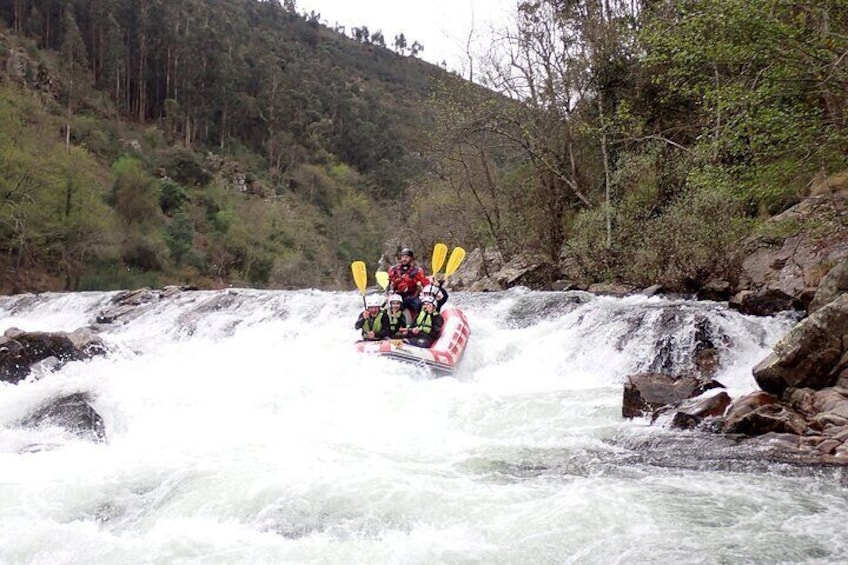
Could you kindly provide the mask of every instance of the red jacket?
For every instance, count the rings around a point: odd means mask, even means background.
[[[393,290],[405,297],[410,296],[417,296],[420,289],[419,284],[422,286],[428,284],[429,282],[422,269],[412,263],[407,266],[400,263],[389,268],[389,273],[390,285]]]

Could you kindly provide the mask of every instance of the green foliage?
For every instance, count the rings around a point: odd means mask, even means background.
[[[720,167],[737,179],[736,192],[756,210],[763,208],[774,213],[794,203],[808,179],[822,167],[845,167],[848,135],[844,127],[844,116],[836,116],[847,103],[848,72],[839,62],[848,47],[846,35],[840,32],[848,23],[848,9],[828,1],[815,2],[806,10],[797,10],[792,4],[763,0],[680,1],[653,10],[641,38],[649,55],[646,61],[656,84],[664,88],[663,103],[669,105],[688,100],[687,106],[698,109],[691,114],[689,127],[699,129],[693,148],[703,167]]]
[[[122,157],[113,164],[112,168],[115,175],[115,181],[112,188],[111,203],[119,215],[130,225],[136,224],[142,226],[158,222],[160,218],[159,197],[160,188],[158,183],[144,170],[143,165],[139,160],[131,157]]]
[[[81,278],[78,289],[79,291],[134,289],[143,287],[156,288],[163,286],[163,278],[161,273],[149,271],[141,271],[130,268],[117,261],[116,262],[100,263],[91,264]]]
[[[183,212],[178,212],[173,218],[166,230],[166,240],[170,253],[177,265],[182,264],[186,256],[192,249],[196,232],[192,218],[187,214]]]
[[[24,276],[25,268],[37,268],[63,280],[63,287],[70,290],[77,287],[81,272],[88,261],[107,255],[110,242],[114,240],[113,215],[103,201],[104,192],[102,170],[85,150],[78,148],[67,151],[51,126],[51,120],[30,96],[8,85],[0,87],[0,120],[4,125],[0,138],[0,190],[4,197],[0,203],[0,247],[14,267],[12,278],[1,283],[15,287],[18,283],[15,277]]]
[[[211,176],[203,166],[198,155],[194,152],[185,149],[177,148],[169,151],[160,157],[165,174],[179,184],[186,186],[205,186],[210,182]]]
[[[439,240],[497,249],[505,259],[530,248],[556,259],[562,247],[586,279],[619,279],[688,289],[712,277],[734,277],[734,243],[751,229],[747,218],[777,213],[804,196],[809,179],[848,167],[848,9],[840,1],[820,0],[800,5],[770,0],[689,0],[634,3],[542,0],[520,3],[516,29],[506,35],[512,66],[486,68],[488,81],[511,99],[384,48],[385,37],[361,25],[358,43],[323,27],[318,16],[299,17],[292,2],[174,0],[160,3],[101,0],[91,3],[29,0],[24,11],[0,8],[9,27],[0,38],[7,62],[0,71],[0,288],[31,288],[37,278],[45,288],[111,288],[176,280],[210,287],[231,284],[280,287],[321,286],[349,288],[349,261],[380,256],[384,242],[397,237],[422,249]],[[408,53],[407,38],[395,36],[395,49]]]
[[[182,208],[185,203],[189,200],[189,195],[187,189],[181,185],[170,180],[164,180],[160,182],[160,191],[159,206],[162,212],[168,216],[172,216]]]
[[[645,286],[659,281],[671,290],[695,290],[711,279],[736,280],[739,266],[738,242],[750,229],[749,221],[743,218],[741,201],[730,191],[712,183],[708,188],[694,185],[659,211],[646,215],[647,208],[639,195],[617,208],[614,214],[616,242],[611,249],[605,246],[605,210],[599,209],[581,213],[575,222],[573,235],[566,246],[568,258],[576,265],[575,277],[590,281],[617,279]]]
[[[124,241],[121,248],[121,258],[123,263],[128,269],[149,272],[161,271],[164,266],[163,258],[167,256],[166,246],[162,240],[156,235],[143,235],[136,232],[128,236]]]

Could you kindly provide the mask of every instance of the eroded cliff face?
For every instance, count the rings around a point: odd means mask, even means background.
[[[793,207],[767,221],[759,232],[743,243],[744,258],[740,275],[731,304],[746,313],[767,314],[789,308],[804,309],[810,304],[823,277],[836,265],[848,258],[848,178],[836,177],[835,190],[812,195]]]

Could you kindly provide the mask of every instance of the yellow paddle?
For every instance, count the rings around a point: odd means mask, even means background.
[[[466,255],[466,251],[461,247],[457,247],[453,249],[453,250],[448,261],[446,269],[445,278],[453,274],[458,268],[464,259]]]
[[[379,286],[385,291],[389,284],[389,276],[388,272],[384,271],[377,271],[375,274],[375,278]]]
[[[351,269],[355,283],[361,294],[363,299],[363,304],[365,307],[365,292],[367,284],[367,275],[366,266],[363,261],[355,261],[351,263]]]
[[[443,243],[436,243],[433,250],[432,257],[432,275],[434,278],[441,269],[444,264],[447,253],[447,245]]]

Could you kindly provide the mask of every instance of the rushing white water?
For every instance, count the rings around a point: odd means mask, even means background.
[[[18,385],[0,384],[0,563],[56,564],[225,563],[419,564],[624,563],[831,563],[848,561],[843,525],[848,521],[848,503],[837,476],[824,470],[760,467],[748,470],[702,465],[654,465],[628,448],[621,438],[696,438],[696,433],[672,431],[621,418],[622,382],[627,375],[657,365],[684,371],[691,362],[696,321],[706,320],[723,357],[717,377],[734,396],[757,388],[749,370],[792,325],[790,318],[750,318],[714,304],[637,297],[621,299],[513,290],[505,293],[452,295],[451,302],[465,309],[473,334],[457,376],[431,380],[423,369],[352,352],[360,296],[354,293],[253,291],[189,292],[138,307],[139,316],[102,328],[109,355],[67,365],[57,372],[38,371]],[[0,298],[0,329],[69,331],[91,323],[115,294],[83,293]],[[95,444],[56,428],[27,429],[18,422],[51,398],[86,391],[106,425],[107,443]]]

